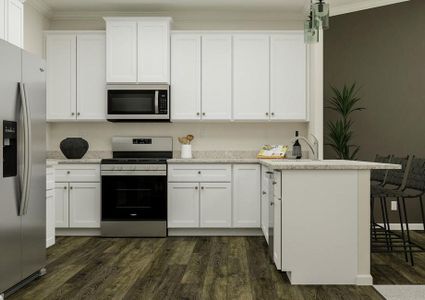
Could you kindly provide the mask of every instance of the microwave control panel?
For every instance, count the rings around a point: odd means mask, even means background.
[[[159,114],[168,114],[168,91],[164,90],[163,91],[159,91],[158,98],[159,96],[158,102],[159,110]]]

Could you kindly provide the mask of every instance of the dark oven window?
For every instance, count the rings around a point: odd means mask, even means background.
[[[166,204],[167,202],[167,181],[166,176],[102,176],[102,220],[131,220],[166,220],[167,210]]]
[[[108,114],[155,114],[155,91],[149,90],[108,90]]]

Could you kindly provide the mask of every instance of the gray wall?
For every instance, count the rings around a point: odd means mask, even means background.
[[[361,88],[362,105],[368,110],[356,113],[354,117],[355,143],[361,146],[359,158],[365,160],[373,160],[375,154],[392,154],[399,155],[414,154],[425,158],[425,0],[413,0],[403,3],[337,16],[331,18],[331,28],[325,32],[324,43],[325,67],[325,100],[331,96],[329,86],[342,87],[344,83],[357,82]],[[420,222],[416,199],[409,207],[413,222]],[[335,116],[327,109],[324,116],[325,124],[325,135],[327,135],[326,123]],[[331,148],[325,147],[325,158],[335,157]]]

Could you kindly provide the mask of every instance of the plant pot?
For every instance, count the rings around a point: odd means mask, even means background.
[[[192,145],[182,144],[181,147],[181,158],[184,159],[191,159],[192,157]]]
[[[60,149],[64,155],[67,159],[80,159],[85,155],[89,148],[89,145],[87,141],[82,138],[73,137],[69,137],[61,141],[60,145]]]

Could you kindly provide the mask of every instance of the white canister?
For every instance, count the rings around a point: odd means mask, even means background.
[[[188,144],[182,144],[181,147],[181,158],[186,159],[191,159],[192,157],[192,145]]]

